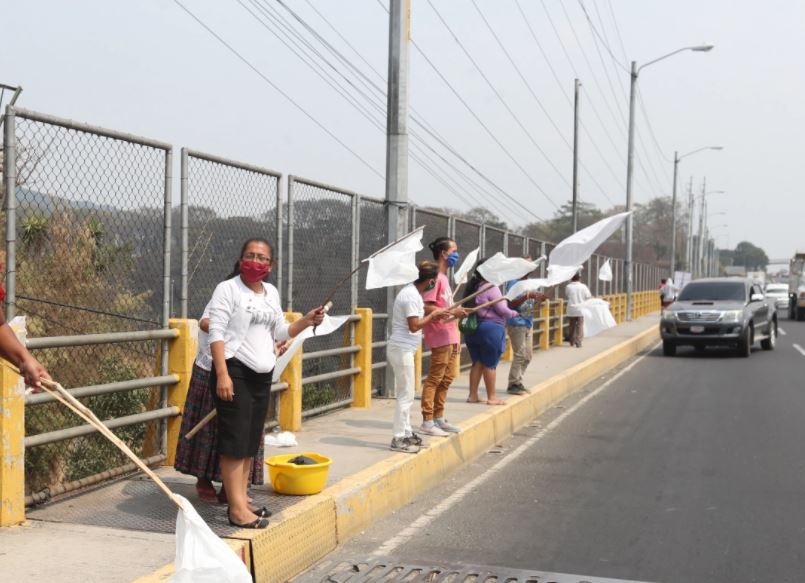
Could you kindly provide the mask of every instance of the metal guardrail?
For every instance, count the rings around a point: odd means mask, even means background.
[[[175,375],[166,375],[95,385],[74,388],[68,390],[72,395],[78,398],[109,394],[160,386],[165,386],[175,384],[179,382],[179,377]],[[25,401],[26,406],[32,406],[55,402],[56,398],[49,393],[26,394]]]
[[[121,343],[154,340],[167,340],[177,338],[179,334],[178,330],[172,329],[159,329],[154,330],[108,333],[31,338],[26,340],[26,346],[30,349],[43,349]]]

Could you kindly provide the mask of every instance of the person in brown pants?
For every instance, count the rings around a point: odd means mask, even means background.
[[[422,390],[421,405],[423,420],[420,430],[424,434],[443,437],[459,431],[458,427],[449,423],[445,417],[445,404],[448,390],[455,376],[460,352],[460,337],[455,319],[431,321],[423,330],[426,348],[431,350],[430,364],[427,377]],[[454,267],[459,260],[456,242],[447,237],[439,237],[429,245],[439,269],[435,287],[423,293],[426,316],[435,310],[449,308],[453,303],[453,294],[446,274],[449,268]],[[455,308],[449,312],[457,318],[465,317],[466,311],[462,308]]]

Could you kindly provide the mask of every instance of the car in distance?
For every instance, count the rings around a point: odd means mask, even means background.
[[[748,357],[755,341],[760,339],[763,350],[774,350],[777,338],[777,315],[776,304],[764,295],[759,284],[749,279],[736,277],[732,278],[713,278],[696,280],[687,284],[679,294],[676,302],[662,311],[660,329],[663,345],[663,353],[667,356],[673,356],[680,345],[694,346],[699,351],[709,346],[723,345],[735,347],[739,356]]]
[[[773,301],[777,309],[787,310],[789,306],[788,285],[779,283],[768,283],[765,288],[765,294],[769,301]]]

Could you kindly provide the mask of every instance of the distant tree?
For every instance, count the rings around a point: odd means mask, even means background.
[[[545,222],[538,222],[527,224],[523,231],[528,236],[551,242],[559,242],[572,234],[572,202],[566,202],[556,212],[553,218]],[[605,217],[605,213],[591,203],[579,202],[577,208],[578,228],[582,229]]]
[[[763,270],[769,264],[769,258],[763,249],[747,241],[741,241],[736,247],[733,253],[733,264],[737,266],[744,266],[747,270],[752,271]]]

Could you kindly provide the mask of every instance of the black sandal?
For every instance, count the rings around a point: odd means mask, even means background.
[[[254,512],[257,516],[265,518],[269,518],[273,513],[264,506],[260,508],[255,510],[250,511]]]
[[[249,523],[245,524],[240,524],[233,521],[229,513],[229,508],[227,508],[227,516],[229,524],[236,527],[246,529],[265,529],[269,525],[269,521],[267,517],[260,516],[255,520]]]

